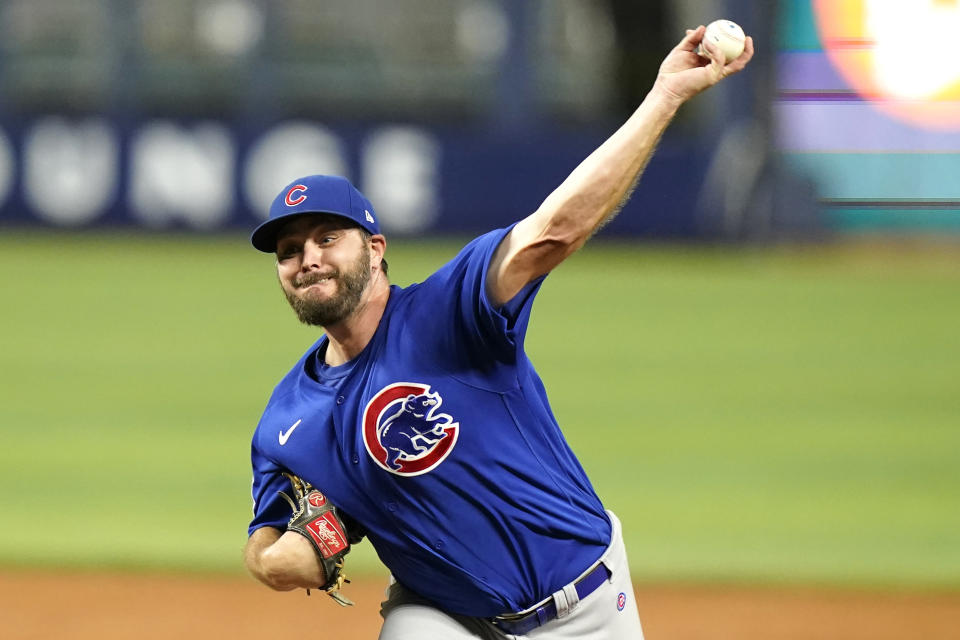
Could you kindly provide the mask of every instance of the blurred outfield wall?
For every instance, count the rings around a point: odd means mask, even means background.
[[[208,231],[254,226],[274,192],[298,175],[320,172],[346,174],[371,197],[391,235],[471,233],[511,222],[531,211],[637,105],[655,77],[658,62],[687,26],[725,16],[740,22],[757,42],[758,55],[748,70],[688,104],[664,140],[634,200],[605,233],[654,237],[715,237],[757,240],[822,237],[822,229],[957,232],[960,226],[960,68],[946,45],[960,24],[960,5],[940,0],[899,3],[882,0],[716,0],[637,3],[624,0],[470,0],[385,3],[367,0],[4,0],[0,13],[0,225],[83,228],[99,225]]]
[[[634,4],[625,0],[533,0],[521,3],[503,0],[411,1],[402,6],[368,1],[252,0],[6,0],[0,10],[0,224],[78,228],[109,226],[207,231],[254,226],[277,190],[300,174],[324,172],[348,175],[375,203],[386,231],[394,235],[471,233],[511,222],[531,211],[634,108],[654,80],[659,62],[688,24],[736,11],[747,30],[761,35],[772,16],[724,1]],[[754,118],[766,99],[742,100],[764,71],[759,66],[689,106],[666,137],[628,211],[605,231],[610,234],[685,237],[716,233],[709,221],[722,200],[701,189],[723,123]],[[766,137],[755,155],[767,162]]]

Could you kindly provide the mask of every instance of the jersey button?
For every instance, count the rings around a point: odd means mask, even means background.
[[[357,464],[359,463],[359,459],[358,455],[354,454],[352,458],[352,460],[353,464]]]
[[[338,396],[336,400],[336,403],[339,405],[343,403],[345,399],[344,396]]]

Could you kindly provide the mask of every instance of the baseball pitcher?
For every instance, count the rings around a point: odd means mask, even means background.
[[[252,232],[253,247],[275,255],[279,284],[299,319],[325,331],[275,387],[252,439],[254,514],[245,551],[245,563],[254,576],[275,590],[320,589],[349,605],[343,561],[352,544],[366,536],[392,575],[382,614],[381,640],[441,640],[514,638],[614,640],[643,637],[618,519],[602,504],[554,419],[543,384],[523,348],[532,304],[547,275],[590,237],[625,201],[678,108],[691,97],[745,67],[754,52],[748,37],[744,54],[728,64],[715,44],[703,41],[709,58],[695,53],[705,34],[702,26],[689,32],[664,60],[651,92],[625,124],[580,164],[534,213],[510,226],[479,236],[424,281],[404,288],[388,283],[386,246],[373,205],[343,177],[309,175],[286,186],[271,205],[269,219]]]

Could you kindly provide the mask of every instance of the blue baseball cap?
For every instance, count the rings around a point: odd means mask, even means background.
[[[372,205],[347,179],[338,176],[318,175],[310,175],[299,179],[286,186],[274,200],[270,207],[268,220],[259,225],[253,232],[250,239],[255,248],[266,253],[273,253],[276,249],[276,236],[282,226],[296,216],[309,213],[336,215],[350,220],[371,234],[380,234],[378,222]]]

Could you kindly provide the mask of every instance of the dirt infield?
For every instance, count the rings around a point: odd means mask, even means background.
[[[269,636],[375,639],[379,628],[378,607],[384,583],[372,580],[348,586],[358,606],[343,610],[323,594],[274,593],[248,579],[128,575],[30,573],[17,571],[0,572],[0,638],[13,640],[74,639],[192,640],[198,638],[263,639]],[[726,588],[659,587],[643,586],[636,591],[647,640],[742,639],[891,640],[909,638],[943,640],[960,638],[960,594],[874,594],[833,591]]]

